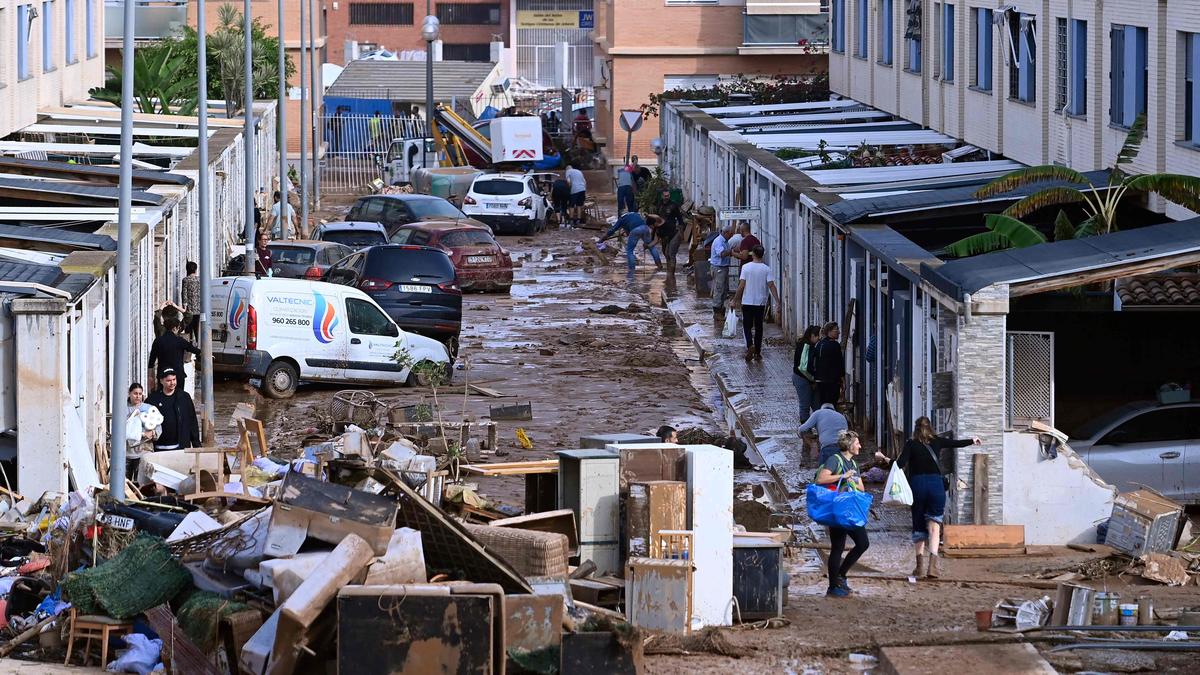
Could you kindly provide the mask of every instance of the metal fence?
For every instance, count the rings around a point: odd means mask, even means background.
[[[1027,427],[1033,420],[1053,425],[1054,417],[1054,334],[1050,332],[1034,332],[1008,331],[1006,338],[1007,365],[1006,382],[1006,419],[1008,428]]]
[[[360,192],[373,180],[380,177],[380,162],[384,162],[393,139],[418,138],[424,134],[425,122],[421,117],[407,117],[341,114],[320,117],[321,133],[327,149],[320,170],[322,193],[345,193]]]

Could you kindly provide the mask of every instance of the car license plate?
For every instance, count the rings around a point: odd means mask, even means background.
[[[508,206],[503,203],[487,203],[486,206],[487,208],[498,209],[504,209]]]
[[[123,516],[118,516],[110,514],[101,514],[99,518],[100,522],[116,529],[126,531],[132,530],[135,526],[135,522],[132,518]]]
[[[466,261],[470,264],[487,264],[493,262],[493,256],[487,255],[479,255],[475,256],[468,256]]]
[[[432,289],[428,286],[420,285],[400,284],[400,288],[401,292],[410,293],[425,293],[427,294],[432,293]]]

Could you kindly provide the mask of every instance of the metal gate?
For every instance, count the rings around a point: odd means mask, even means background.
[[[1011,331],[1006,333],[1006,377],[1005,408],[1007,428],[1027,427],[1032,421],[1039,421],[1054,426],[1054,334],[1050,332],[1025,332]]]
[[[401,117],[386,115],[358,115],[336,114],[320,117],[322,139],[328,148],[320,167],[321,187],[322,193],[348,193],[361,192],[372,181],[381,176],[380,164],[385,161],[391,142],[396,139],[419,138],[424,134],[425,122],[421,117]]]

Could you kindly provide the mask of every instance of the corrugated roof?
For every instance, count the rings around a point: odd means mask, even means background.
[[[96,280],[94,276],[81,274],[65,274],[56,266],[12,261],[0,259],[0,287],[5,282],[12,282],[35,283],[69,292],[72,298],[76,298],[89,288]]]
[[[116,242],[108,236],[49,227],[43,227],[32,225],[17,225],[0,223],[0,240],[6,239],[39,243],[46,243],[74,248],[105,251],[116,251]]]
[[[937,267],[922,265],[922,276],[943,290],[959,297],[995,284],[1017,284],[1080,273],[1085,271],[1122,266],[1189,253],[1200,252],[1200,218],[1166,223],[1090,237],[1041,244],[1025,248],[1000,251],[947,262]]]
[[[120,168],[115,166],[98,166],[55,161],[32,160],[0,156],[0,171],[33,176],[78,176],[85,180],[92,177],[103,179],[114,184],[118,182]],[[135,184],[154,183],[181,185],[191,187],[194,183],[189,177],[164,171],[143,170],[134,168],[132,174]]]
[[[65,203],[77,204],[87,200],[108,201],[115,201],[119,199],[119,186],[112,186],[17,178],[0,178],[0,191],[15,191],[40,196],[39,201],[55,201],[55,194]],[[131,203],[145,205],[159,205],[165,200],[163,196],[143,191],[133,190]]]
[[[871,251],[873,255],[880,257],[889,268],[899,271],[914,281],[919,281],[922,264],[929,262],[938,262],[936,256],[889,227],[882,225],[870,225],[851,228],[849,237]]]
[[[326,97],[384,99],[394,101],[424,102],[425,98],[426,76],[426,65],[424,61],[371,61],[357,60],[349,63],[326,92]],[[491,63],[452,61],[436,61],[433,65],[434,93],[435,101],[448,102],[452,97],[469,98],[496,66]]]

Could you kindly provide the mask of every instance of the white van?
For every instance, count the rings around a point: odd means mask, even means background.
[[[273,398],[290,398],[300,381],[364,384],[416,383],[410,366],[424,361],[450,365],[445,347],[435,340],[401,330],[368,295],[354,287],[297,279],[279,279],[239,276],[214,278],[211,292],[214,370],[218,372],[238,373],[261,379],[262,393]],[[409,364],[400,365],[393,357],[402,348],[412,357]]]

